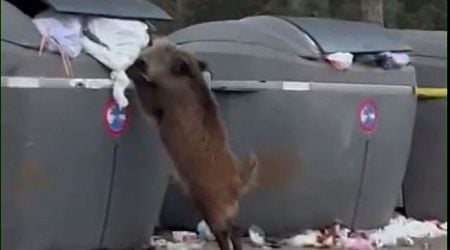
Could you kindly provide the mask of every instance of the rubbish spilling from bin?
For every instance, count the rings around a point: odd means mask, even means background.
[[[340,70],[346,70],[350,68],[354,62],[359,63],[370,66],[383,68],[384,70],[399,69],[409,65],[411,61],[409,55],[406,53],[395,53],[387,51],[386,52],[376,53],[366,53],[353,55],[353,54],[346,52],[339,52],[331,54],[325,56],[325,60],[329,63],[329,65],[335,69]]]
[[[381,52],[383,53],[369,54],[357,54],[354,58],[354,62],[355,62],[370,66],[383,68],[384,70],[399,69],[406,66],[410,65],[410,58],[408,54],[406,53]]]
[[[82,49],[81,39],[82,35],[82,27],[80,17],[75,15],[56,13],[51,10],[40,13],[34,18],[33,22],[40,33],[43,39],[48,39],[45,43],[41,43],[48,51],[64,53],[71,58],[76,58],[80,53]]]
[[[50,10],[51,11],[45,11],[35,17],[33,22],[40,33],[42,37],[40,42],[39,55],[42,55],[44,48],[52,52],[59,52],[63,65],[66,76],[73,76],[73,70],[70,62],[70,58],[75,58],[80,54],[82,47],[81,40],[82,30],[81,17],[74,15],[56,13]]]
[[[345,70],[351,67],[353,60],[353,54],[349,53],[338,52],[336,53],[330,54],[325,56],[325,60],[334,68],[338,70]]]
[[[89,54],[106,66],[112,70],[111,74],[111,78],[114,82],[113,95],[120,107],[123,108],[128,105],[128,101],[124,94],[125,90],[129,84],[130,80],[124,71],[133,64],[139,55],[142,49],[146,47],[149,43],[149,36],[147,32],[148,26],[144,23],[140,21],[130,20],[125,20],[99,17],[93,18],[87,20],[87,24],[85,28],[93,35],[99,39],[102,43],[98,43],[85,36],[82,39],[83,49]]]
[[[125,70],[134,63],[142,49],[146,47],[149,43],[148,26],[144,22],[133,20],[124,20],[115,18],[95,17],[85,17],[81,15],[77,15],[63,14],[55,12],[43,12],[33,20],[34,23],[42,35],[40,54],[45,47],[48,51],[59,52],[61,55],[65,71],[67,76],[72,76],[73,74],[69,58],[76,58],[80,53],[83,50],[111,70],[110,77],[113,83],[113,96],[121,109],[126,107],[129,103],[124,93],[130,82]]]

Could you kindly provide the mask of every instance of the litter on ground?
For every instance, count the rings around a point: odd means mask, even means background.
[[[303,233],[285,239],[273,240],[269,240],[262,229],[255,225],[250,226],[248,233],[250,244],[254,247],[265,249],[277,248],[282,246],[320,248],[339,248],[347,250],[372,250],[384,247],[405,246],[410,246],[414,245],[416,239],[443,237],[447,235],[447,223],[441,223],[437,221],[420,221],[402,216],[397,216],[392,219],[388,225],[382,228],[373,230],[352,230],[338,223],[321,230],[308,230]],[[179,231],[172,232],[171,239],[167,239],[157,236],[151,237],[150,244],[152,247],[163,248],[170,250],[201,249],[207,241],[214,241],[214,237],[205,221],[201,221],[197,227],[197,232]]]

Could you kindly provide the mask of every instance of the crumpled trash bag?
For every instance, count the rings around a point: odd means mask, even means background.
[[[249,228],[248,232],[251,243],[253,245],[257,247],[262,247],[266,245],[265,238],[265,234],[263,230],[257,226],[255,225],[251,225]]]
[[[386,70],[395,69],[399,69],[405,66],[406,66],[410,63],[409,56],[405,53],[400,53],[382,52],[384,53],[380,53],[377,61],[379,66]]]
[[[298,234],[294,236],[293,236],[286,240],[286,244],[293,247],[320,247],[321,245],[317,239],[322,234],[318,231],[308,230],[310,231],[307,231],[303,234]]]
[[[348,238],[344,240],[343,239],[342,245],[345,250],[373,250],[374,248],[369,240],[359,236],[352,238]]]
[[[197,226],[197,233],[198,233],[200,238],[206,241],[214,241],[215,239],[215,238],[209,227],[205,221],[203,219]]]
[[[174,242],[187,242],[196,241],[198,238],[196,233],[187,231],[173,231],[172,233],[172,237]]]
[[[338,222],[335,222],[333,226],[326,228],[322,230],[309,230],[301,234],[296,235],[286,240],[287,245],[298,247],[310,247],[321,248],[342,247],[342,242],[348,238],[351,230],[342,225]]]
[[[125,91],[126,89],[129,85],[131,81],[125,71],[121,70],[114,70],[110,73],[110,77],[113,83],[113,96],[120,108],[124,108],[125,107],[129,104],[128,100],[125,95]]]
[[[99,17],[94,17],[87,20],[87,27],[85,27],[89,32],[89,36],[83,36],[82,41],[82,45],[84,50],[103,64],[112,70],[111,77],[113,84],[113,96],[120,108],[127,107],[129,103],[124,93],[125,89],[129,85],[130,80],[124,71],[133,64],[138,57],[142,49],[147,46],[150,38],[147,32],[148,27],[145,23],[138,21]],[[98,41],[91,40],[90,36],[96,36]]]
[[[150,241],[149,243],[150,247],[160,248],[168,246],[167,245],[168,241],[162,237],[158,236],[152,236],[151,238],[150,236]]]
[[[157,249],[164,248],[170,250],[189,250],[202,249],[204,245],[205,241],[198,238],[196,233],[187,231],[172,231],[170,237],[154,236],[150,237],[149,247],[153,249]]]
[[[69,14],[55,13],[57,12],[50,10],[38,14],[33,20],[33,22],[40,33],[43,37],[47,37],[46,46],[45,48],[49,51],[56,52],[60,52],[60,47],[66,55],[72,58],[78,57],[82,49],[82,17]]]
[[[410,58],[407,53],[381,52],[383,53],[371,54],[359,54],[355,56],[354,61],[360,63],[371,66],[380,67],[386,70],[395,69],[399,69],[406,66],[410,65]]]
[[[346,52],[338,52],[330,54],[329,54],[325,56],[325,60],[334,68],[338,70],[344,70],[348,69],[352,66],[353,60],[353,54]]]
[[[441,229],[436,222],[426,221],[423,222],[412,219],[408,219],[403,216],[398,216],[390,221],[390,224],[385,227],[381,229],[377,230],[369,236],[372,242],[376,243],[377,247],[392,246],[396,246],[400,245],[407,246],[414,244],[413,238],[433,238],[445,236],[447,233],[446,231]]]
[[[448,233],[442,228],[447,226],[436,221],[418,221],[413,219],[409,219],[403,216],[398,216],[390,220],[390,224],[381,229],[369,231],[353,231],[337,223],[333,227],[329,227],[322,230],[309,230],[304,233],[293,236],[284,241],[287,245],[295,247],[304,247],[327,248],[337,247],[352,250],[371,250],[375,248],[402,246],[412,246],[414,243],[414,238],[432,238],[445,236]]]

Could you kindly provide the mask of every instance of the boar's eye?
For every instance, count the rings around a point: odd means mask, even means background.
[[[147,64],[143,59],[139,58],[138,58],[133,65],[126,70],[127,75],[132,79],[135,81],[139,81],[148,82],[149,80],[147,73]]]
[[[196,60],[198,61],[198,65],[201,71],[204,72],[202,71],[206,71],[208,70],[208,66],[207,63],[201,60]]]
[[[137,69],[143,72],[147,71],[146,70],[147,65],[145,61],[141,58],[139,58],[135,61],[134,65]]]
[[[186,58],[182,56],[177,56],[173,61],[171,67],[171,73],[177,76],[191,76],[193,75],[192,70],[187,59]]]

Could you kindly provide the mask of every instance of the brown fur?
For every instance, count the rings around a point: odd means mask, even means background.
[[[211,93],[203,80],[201,72],[206,66],[203,62],[198,61],[192,54],[181,50],[168,41],[159,39],[154,41],[153,46],[144,51],[139,59],[127,72],[134,81],[140,101],[145,111],[152,116],[158,125],[161,138],[173,162],[179,178],[214,234],[221,250],[231,249],[227,241],[230,239],[235,250],[241,250],[239,230],[235,220],[238,212],[238,200],[240,195],[246,191],[255,173],[256,159],[254,155],[250,158],[249,162],[240,166],[229,145],[225,128],[219,113],[217,105]]]

